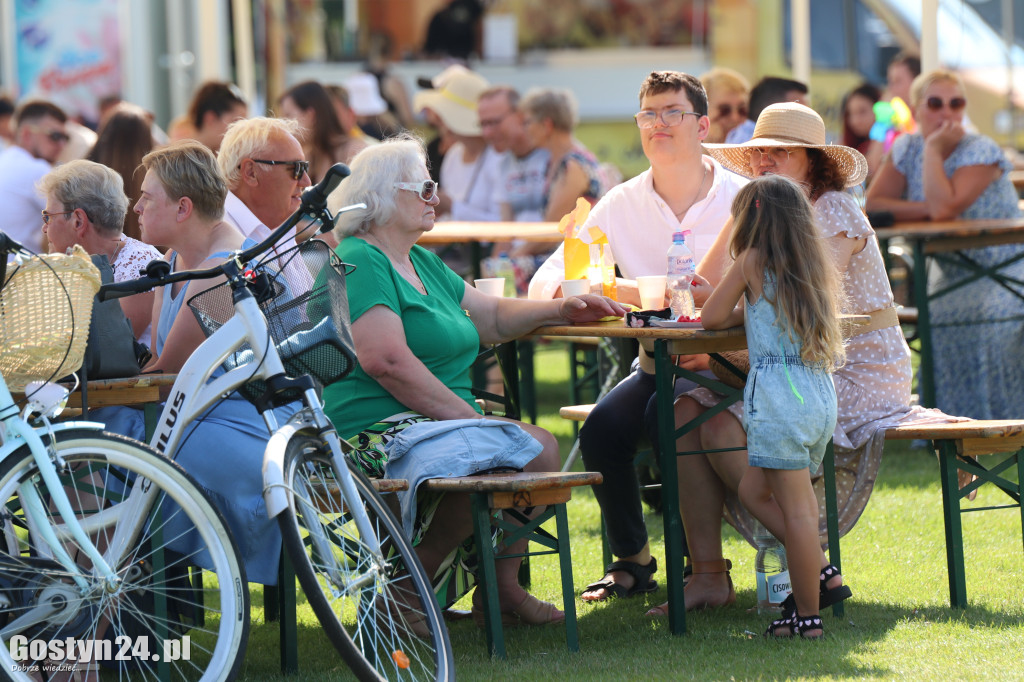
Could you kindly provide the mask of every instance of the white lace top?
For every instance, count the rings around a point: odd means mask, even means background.
[[[141,241],[137,240],[126,235],[122,235],[122,244],[112,265],[113,277],[116,282],[140,278],[140,270],[144,269],[151,260],[162,258],[162,254],[154,247]],[[151,347],[151,324],[144,331],[137,340]]]

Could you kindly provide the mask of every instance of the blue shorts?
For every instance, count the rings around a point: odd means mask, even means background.
[[[834,385],[830,374],[801,364],[787,364],[788,378],[782,365],[759,367],[750,372],[744,391],[744,426],[747,436],[748,461],[749,465],[769,469],[798,470],[808,468],[813,472],[817,470],[836,426],[837,414],[837,402]]]

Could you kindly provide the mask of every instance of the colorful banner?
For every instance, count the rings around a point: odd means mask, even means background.
[[[72,115],[94,122],[98,117],[99,101],[106,96],[120,94],[122,85],[118,8],[119,0],[15,0],[15,17],[18,96],[38,96],[54,101]]]

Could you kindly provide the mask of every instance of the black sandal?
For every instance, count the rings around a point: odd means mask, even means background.
[[[605,575],[618,571],[624,572],[633,577],[634,583],[631,587],[627,588],[608,577],[591,584],[584,589],[583,594],[602,588],[606,590],[606,596],[600,599],[592,599],[584,601],[603,601],[612,596],[627,598],[640,593],[649,593],[657,590],[657,582],[650,578],[657,570],[656,560],[653,556],[647,565],[641,565],[635,562],[627,561],[616,561],[606,567]]]
[[[820,584],[819,609],[823,609],[852,597],[852,590],[844,584],[834,588],[828,588],[827,583],[835,577],[841,575],[838,568],[831,564],[829,564],[820,571]],[[781,604],[783,616],[788,617],[796,615],[795,597],[791,593]]]
[[[818,614],[806,618],[794,615],[773,621],[764,634],[765,637],[788,638],[796,636],[808,639],[817,639],[824,636],[823,622]],[[804,635],[807,631],[820,630],[822,634],[812,636]],[[788,628],[788,634],[784,634],[779,632],[783,628]]]

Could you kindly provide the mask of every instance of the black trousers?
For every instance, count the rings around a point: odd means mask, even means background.
[[[617,557],[630,556],[639,552],[648,541],[634,459],[640,443],[646,439],[658,454],[657,417],[655,399],[655,377],[640,370],[634,360],[631,373],[599,401],[582,426],[579,435],[582,458],[588,470],[603,473],[604,482],[593,487],[596,498],[601,508],[612,553]],[[697,384],[680,378],[675,384],[675,397],[694,388]],[[684,535],[684,554],[688,554]]]

